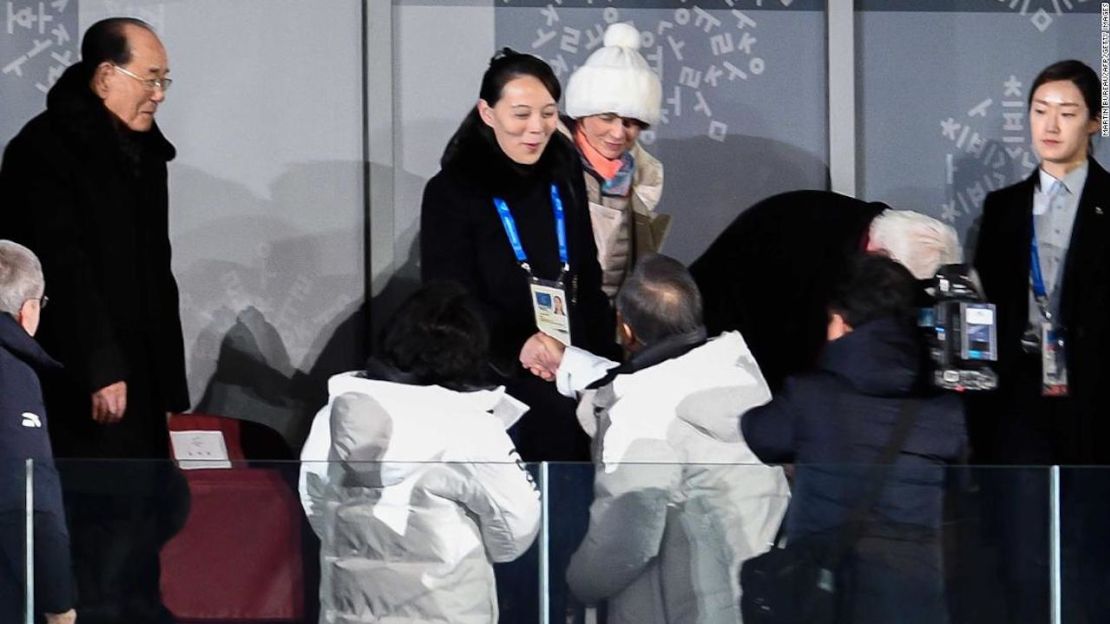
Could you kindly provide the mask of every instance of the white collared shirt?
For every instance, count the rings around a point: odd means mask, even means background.
[[[1059,180],[1046,172],[1043,168],[1038,169],[1038,184],[1034,191],[1033,202],[1033,218],[1042,273],[1050,303],[1050,309],[1056,314],[1059,308],[1059,293],[1057,287],[1062,280],[1062,272],[1081,195],[1088,175],[1089,164],[1085,162]],[[1036,325],[1042,320],[1030,286],[1030,321]],[[1056,197],[1052,197],[1052,187],[1058,182],[1063,185]]]

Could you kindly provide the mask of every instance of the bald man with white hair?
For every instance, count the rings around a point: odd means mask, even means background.
[[[956,230],[929,216],[908,210],[894,210],[881,202],[868,202],[828,191],[805,190],[779,194],[763,200],[744,210],[713,242],[689,268],[703,296],[705,323],[710,335],[736,329],[744,335],[772,391],[779,390],[786,376],[812,368],[826,340],[827,308],[834,286],[844,275],[849,259],[862,251],[882,252],[905,265],[917,279],[931,278],[940,265],[961,262],[961,250]]]

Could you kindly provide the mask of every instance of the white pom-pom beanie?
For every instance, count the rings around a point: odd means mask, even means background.
[[[622,117],[635,119],[648,124],[656,124],[660,118],[662,87],[659,79],[639,52],[641,34],[631,24],[616,23],[609,26],[604,35],[603,47],[592,53],[583,65],[570,76],[565,92],[565,112],[574,118],[607,113],[614,113]]]

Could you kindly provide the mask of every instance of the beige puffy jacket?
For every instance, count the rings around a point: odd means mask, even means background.
[[[598,252],[598,260],[603,273],[602,288],[612,301],[637,257],[660,250],[670,223],[670,216],[656,213],[663,191],[664,168],[661,162],[637,143],[629,150],[635,162],[630,197],[603,196],[601,192],[602,181],[584,161],[585,181],[594,237]],[[572,130],[561,122],[558,129],[573,140]]]

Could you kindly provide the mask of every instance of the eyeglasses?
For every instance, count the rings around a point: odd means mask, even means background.
[[[144,84],[147,89],[151,91],[157,89],[161,89],[164,93],[168,91],[173,82],[171,78],[166,77],[160,78],[144,78],[120,66],[112,64],[114,68],[124,74]]]
[[[40,310],[45,308],[47,305],[49,301],[49,297],[45,295],[42,295],[38,300],[40,304]]]

